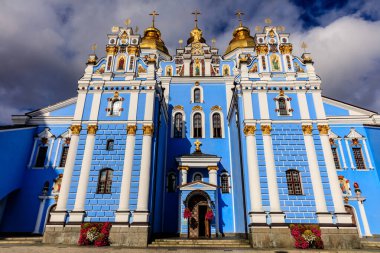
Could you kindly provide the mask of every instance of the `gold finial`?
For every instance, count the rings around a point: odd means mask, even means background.
[[[135,33],[137,34],[139,30],[139,27],[137,25],[135,28]]]
[[[131,19],[129,18],[127,19],[126,19],[124,23],[125,23],[126,26],[129,26],[131,23]]]
[[[239,25],[241,28],[242,26],[242,20],[241,16],[245,14],[239,10],[234,14],[238,17]]]
[[[151,15],[152,17],[152,27],[155,27],[155,17],[159,15],[155,10],[153,12],[148,15]]]
[[[216,39],[214,38],[213,37],[211,41],[212,43],[212,49],[216,48],[215,47]]]
[[[196,9],[193,13],[192,11],[192,15],[196,16],[195,17],[194,22],[195,20],[195,27],[198,28],[197,24],[198,20],[198,15],[202,14]]]
[[[255,29],[256,32],[260,32],[262,30],[260,26],[256,26]]]
[[[97,44],[95,42],[93,45],[92,43],[91,49],[93,52],[94,55],[97,48]]]
[[[305,54],[306,52],[307,44],[304,42],[301,43],[301,48],[303,48]]]
[[[117,26],[113,26],[111,30],[113,34],[114,33],[120,32],[119,31],[120,28]]]
[[[198,152],[201,151],[200,146],[203,144],[197,139],[194,143],[196,147],[195,150],[196,151]]]
[[[269,25],[272,24],[272,20],[270,18],[266,18],[265,21],[265,23]]]
[[[182,49],[183,40],[181,39],[180,38],[178,42],[179,44],[179,48]]]

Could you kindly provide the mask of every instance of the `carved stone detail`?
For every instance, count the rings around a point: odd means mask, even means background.
[[[87,128],[87,132],[88,134],[92,134],[95,135],[98,128],[98,126],[96,125],[88,125]]]
[[[292,54],[292,44],[281,44],[279,48],[282,55],[283,54]]]
[[[178,105],[174,106],[173,110],[184,110],[184,107],[181,105]]]
[[[154,129],[153,125],[144,125],[143,128],[143,135],[150,136],[152,136],[154,131]]]
[[[222,109],[222,107],[217,105],[216,105],[212,107],[211,110],[212,111],[221,111]]]
[[[135,125],[128,125],[127,128],[127,134],[130,135],[134,135],[136,134],[137,126]]]
[[[208,169],[208,171],[215,170],[216,170],[217,172],[218,168],[217,166],[209,166]]]
[[[271,133],[271,131],[272,129],[270,125],[261,125],[261,130],[263,135],[270,135]]]
[[[312,125],[302,125],[302,130],[305,136],[306,135],[311,135],[312,133],[313,128]]]
[[[256,130],[256,126],[250,125],[246,125],[244,126],[244,130],[243,130],[245,135],[247,136],[250,135],[254,135]]]
[[[72,125],[70,128],[72,135],[79,135],[82,128],[81,125]]]
[[[197,105],[193,107],[192,110],[193,111],[202,111],[203,110],[202,106]]]
[[[318,125],[318,129],[321,135],[328,135],[329,129],[330,129],[328,125]]]
[[[257,45],[255,49],[256,49],[257,54],[262,55],[266,55],[268,52],[268,46],[265,44],[261,44],[263,45]]]
[[[189,170],[189,167],[185,166],[180,166],[179,165],[178,170],[187,170],[185,171]]]

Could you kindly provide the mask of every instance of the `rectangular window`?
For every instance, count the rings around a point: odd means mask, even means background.
[[[286,172],[286,176],[288,188],[288,194],[291,195],[302,195],[302,189],[300,177],[299,172],[295,170],[289,170],[287,171]]]
[[[336,169],[341,169],[339,159],[337,152],[337,148],[335,147],[331,147],[333,155],[335,165]]]
[[[46,156],[48,148],[47,146],[40,146],[38,152],[37,158],[36,160],[35,167],[44,167],[45,163]]]
[[[366,169],[364,161],[362,154],[361,148],[359,147],[354,147],[352,148],[354,156],[354,157],[356,164],[357,169]]]
[[[64,146],[62,150],[62,153],[60,162],[59,167],[65,167],[66,162],[69,148],[68,146]]]

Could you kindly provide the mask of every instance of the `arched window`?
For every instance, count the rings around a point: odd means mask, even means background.
[[[299,171],[295,170],[287,170],[286,173],[286,177],[288,189],[288,194],[291,195],[302,195],[302,189],[301,184],[300,175]]]
[[[280,115],[288,115],[287,107],[285,98],[284,97],[280,97],[279,99],[278,97],[278,103]]]
[[[179,113],[179,112],[175,114],[174,119],[174,138],[182,138],[183,136],[183,117],[182,113]]]
[[[334,162],[336,169],[341,169],[340,164],[340,163],[337,151],[337,147],[335,143],[335,140],[331,138],[330,139],[331,148],[334,160]]]
[[[114,140],[112,139],[108,139],[107,142],[106,146],[106,150],[110,151],[114,150]]]
[[[352,147],[354,158],[354,159],[356,163],[356,168],[359,170],[366,169],[365,164],[363,157],[361,147],[359,146],[355,146],[357,147]]]
[[[167,186],[168,192],[175,192],[176,190],[176,175],[174,173],[170,173],[168,176],[167,182]]]
[[[200,113],[195,113],[193,117],[193,138],[202,138],[202,117]]]
[[[114,170],[106,168],[108,169],[102,169],[99,174],[98,184],[97,189],[97,193],[100,194],[109,194],[111,193],[112,179],[113,171]]]
[[[195,182],[196,181],[202,181],[203,176],[202,175],[201,173],[195,173],[193,177],[193,181]]]
[[[213,137],[216,138],[222,138],[222,130],[221,121],[221,117],[219,113],[214,113],[212,117],[213,131]]]
[[[48,146],[43,145],[39,147],[37,156],[36,160],[35,167],[44,167],[46,158],[47,150],[48,150]]]
[[[69,146],[63,146],[62,151],[61,158],[60,162],[59,167],[65,167],[66,162],[68,154],[69,148]]]
[[[124,57],[121,57],[118,62],[118,70],[124,70],[125,68],[125,61]]]
[[[130,56],[129,66],[128,70],[129,69],[130,71],[133,70],[134,62],[134,56]]]
[[[194,103],[200,103],[201,101],[201,92],[199,88],[195,88],[194,91]]]
[[[222,193],[229,193],[230,188],[229,183],[229,177],[227,173],[225,173],[221,175],[221,185]]]
[[[112,115],[119,115],[121,106],[121,102],[120,100],[116,100],[112,102],[110,112],[109,114]]]

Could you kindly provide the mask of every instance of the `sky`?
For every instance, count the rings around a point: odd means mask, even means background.
[[[375,111],[380,111],[380,63],[380,0],[327,0],[323,1],[301,0],[228,0],[160,0],[152,1],[136,0],[132,1],[126,0],[28,0],[2,0],[0,11],[0,58],[2,62],[0,69],[0,125],[11,124],[11,115],[20,114],[50,105],[75,96],[77,83],[83,74],[92,43],[98,44],[97,54],[99,58],[105,56],[106,34],[111,32],[112,26],[123,26],[126,19],[130,17],[132,27],[138,27],[140,33],[151,24],[150,12],[156,10],[159,14],[155,22],[162,34],[162,38],[173,55],[180,39],[186,41],[194,24],[192,13],[196,8],[200,11],[199,26],[203,31],[204,37],[210,45],[212,37],[216,39],[216,45],[222,55],[231,39],[233,30],[238,24],[235,13],[238,9],[244,12],[243,24],[251,29],[252,36],[257,25],[263,27],[265,18],[271,18],[274,26],[283,25],[290,36],[294,54],[300,56],[304,50],[299,47],[303,41],[308,45],[307,51],[311,53],[315,63],[316,72],[322,79],[323,95]]]

